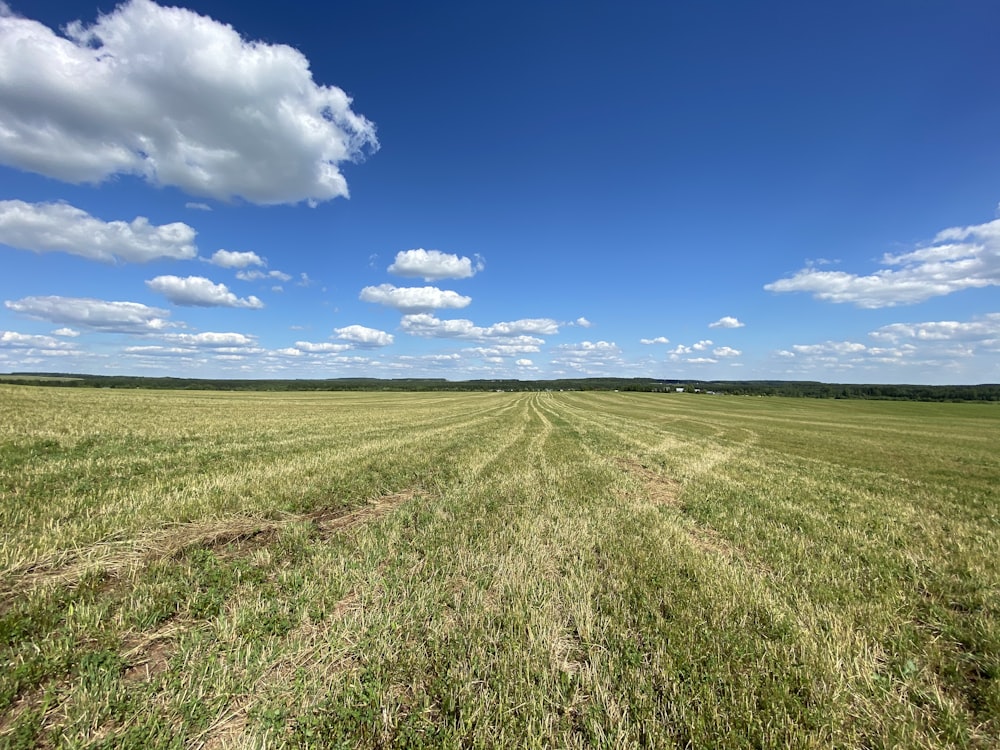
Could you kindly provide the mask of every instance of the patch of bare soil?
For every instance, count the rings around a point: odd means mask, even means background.
[[[656,504],[678,506],[679,502],[680,486],[677,482],[660,474],[646,465],[634,459],[622,459],[621,464],[623,469],[629,474],[641,478],[645,483],[649,499]]]
[[[679,498],[681,489],[679,483],[660,474],[648,466],[634,459],[623,459],[620,463],[625,472],[643,480],[648,498],[655,504],[675,507],[683,512],[684,508]],[[710,526],[696,523],[686,528],[691,544],[700,551],[731,561],[735,561],[763,573],[767,570],[762,564],[749,558],[744,551],[733,545]]]
[[[276,520],[247,517],[235,517],[219,521],[207,521],[179,524],[127,541],[100,542],[72,553],[61,552],[46,561],[39,561],[20,571],[9,571],[0,587],[0,612],[7,610],[16,596],[43,585],[75,586],[88,571],[101,570],[112,589],[129,571],[142,567],[157,559],[177,557],[192,547],[200,546],[209,548],[221,557],[232,558],[247,555],[274,542],[283,527],[305,520],[315,525],[321,534],[327,535],[369,522],[416,496],[417,490],[410,489],[380,497],[366,505],[352,509],[341,506],[320,508],[303,514],[288,514]]]

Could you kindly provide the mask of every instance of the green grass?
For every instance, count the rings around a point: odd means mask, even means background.
[[[0,387],[0,747],[612,747],[991,748],[1000,742],[1000,411],[995,405],[798,400],[627,393],[321,394],[101,391]]]

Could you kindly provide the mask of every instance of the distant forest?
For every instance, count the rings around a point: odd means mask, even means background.
[[[705,395],[806,397],[811,398],[899,400],[924,401],[1000,401],[1000,384],[962,385],[843,384],[808,381],[755,380],[749,381],[713,381],[636,378],[578,378],[547,380],[484,379],[480,380],[346,378],[297,380],[249,379],[243,380],[124,376],[25,372],[0,375],[0,383],[57,387],[173,389],[182,390],[259,391],[574,391],[590,390],[676,393],[680,391]]]

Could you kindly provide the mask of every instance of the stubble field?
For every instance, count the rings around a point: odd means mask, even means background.
[[[0,747],[610,747],[991,748],[1000,740],[1000,410],[991,405],[796,400],[633,393],[339,394],[163,392],[0,386]]]

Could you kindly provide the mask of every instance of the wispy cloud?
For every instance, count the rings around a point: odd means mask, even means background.
[[[821,271],[811,267],[804,268],[791,277],[766,284],[764,289],[774,292],[811,292],[816,299],[837,303],[852,303],[858,307],[871,309],[918,303],[934,297],[946,295],[967,289],[1000,285],[1000,219],[983,224],[946,229],[939,233],[930,245],[899,254],[885,254],[880,261],[885,268],[869,275],[859,275],[841,271]]]
[[[560,324],[550,319],[525,319],[498,323],[488,326],[477,326],[471,320],[463,319],[441,320],[429,313],[407,314],[402,319],[400,327],[406,333],[417,336],[439,338],[456,338],[481,341],[493,339],[518,340],[517,343],[536,344],[545,343],[536,336],[558,334]],[[530,340],[525,341],[522,337],[526,337]]]
[[[17,313],[58,324],[70,325],[105,331],[137,333],[142,332],[159,332],[176,325],[167,321],[169,311],[130,301],[108,301],[89,298],[79,298],[56,296],[33,296],[14,301],[5,301],[5,307]]]

